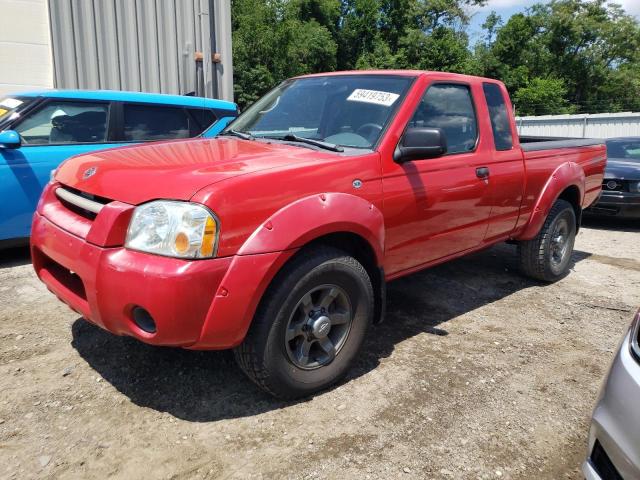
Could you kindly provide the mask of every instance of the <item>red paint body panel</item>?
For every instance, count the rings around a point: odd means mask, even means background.
[[[73,158],[60,167],[54,184],[45,189],[35,217],[32,238],[33,261],[38,276],[57,296],[90,321],[116,334],[133,336],[147,343],[198,349],[233,348],[243,340],[266,289],[283,265],[307,243],[327,234],[347,232],[365,239],[389,280],[512,238],[525,240],[536,235],[554,201],[568,188],[577,188],[583,209],[598,197],[606,162],[604,145],[525,152],[520,148],[514,119],[508,104],[514,146],[508,151],[495,150],[488,108],[484,100],[483,83],[494,80],[444,73],[390,70],[387,74],[416,77],[413,84],[375,149],[341,154],[273,143],[247,141],[232,137],[166,142],[117,149]],[[201,203],[215,212],[220,221],[217,259],[188,261],[129,251],[123,247],[128,225],[135,206],[156,199],[172,199]],[[393,153],[424,92],[435,82],[452,82],[468,85],[474,101],[478,126],[478,139],[475,151],[402,164],[393,161]],[[59,184],[111,200],[93,220],[69,209],[54,193]],[[147,309],[158,324],[156,334],[145,333],[132,322],[131,311],[135,305]],[[490,178],[477,178],[476,168],[489,167]],[[95,175],[83,180],[83,174],[89,167],[98,167]],[[379,74],[383,72],[343,72],[330,75]]]

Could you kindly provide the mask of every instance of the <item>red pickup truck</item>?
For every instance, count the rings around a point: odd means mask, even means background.
[[[261,388],[283,399],[305,396],[331,385],[344,375],[357,354],[369,325],[382,321],[385,307],[385,282],[504,241],[517,242],[522,272],[546,283],[563,277],[568,268],[582,211],[599,197],[606,161],[605,144],[592,140],[519,138],[506,88],[496,80],[443,73],[412,71],[373,71],[312,75],[287,80],[254,104],[216,139],[165,142],[117,149],[74,157],[60,167],[42,195],[32,227],[32,260],[38,276],[54,294],[87,320],[115,334],[132,336],[146,343],[195,349],[234,349],[239,365]]]

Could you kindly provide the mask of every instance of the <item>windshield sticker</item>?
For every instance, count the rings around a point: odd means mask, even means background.
[[[385,106],[388,107],[392,106],[399,97],[399,95],[394,93],[380,91],[361,89],[355,89],[347,99],[347,101],[361,102]]]
[[[5,108],[12,109],[16,108],[19,106],[24,102],[22,101],[17,99],[11,98],[5,98],[4,100],[0,101],[0,106],[7,107]]]

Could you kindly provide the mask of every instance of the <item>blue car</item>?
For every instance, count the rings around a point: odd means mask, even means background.
[[[50,172],[71,156],[108,148],[150,141],[185,138],[198,136],[213,137],[238,115],[237,106],[231,102],[187,96],[108,91],[53,91],[20,93],[0,99],[0,247],[23,243],[29,238],[32,218],[42,190],[50,178]]]

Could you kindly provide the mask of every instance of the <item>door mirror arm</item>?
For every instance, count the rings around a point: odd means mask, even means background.
[[[407,129],[396,148],[393,157],[394,161],[401,164],[405,162],[439,157],[447,153],[446,139],[441,128],[433,128],[415,127]]]

